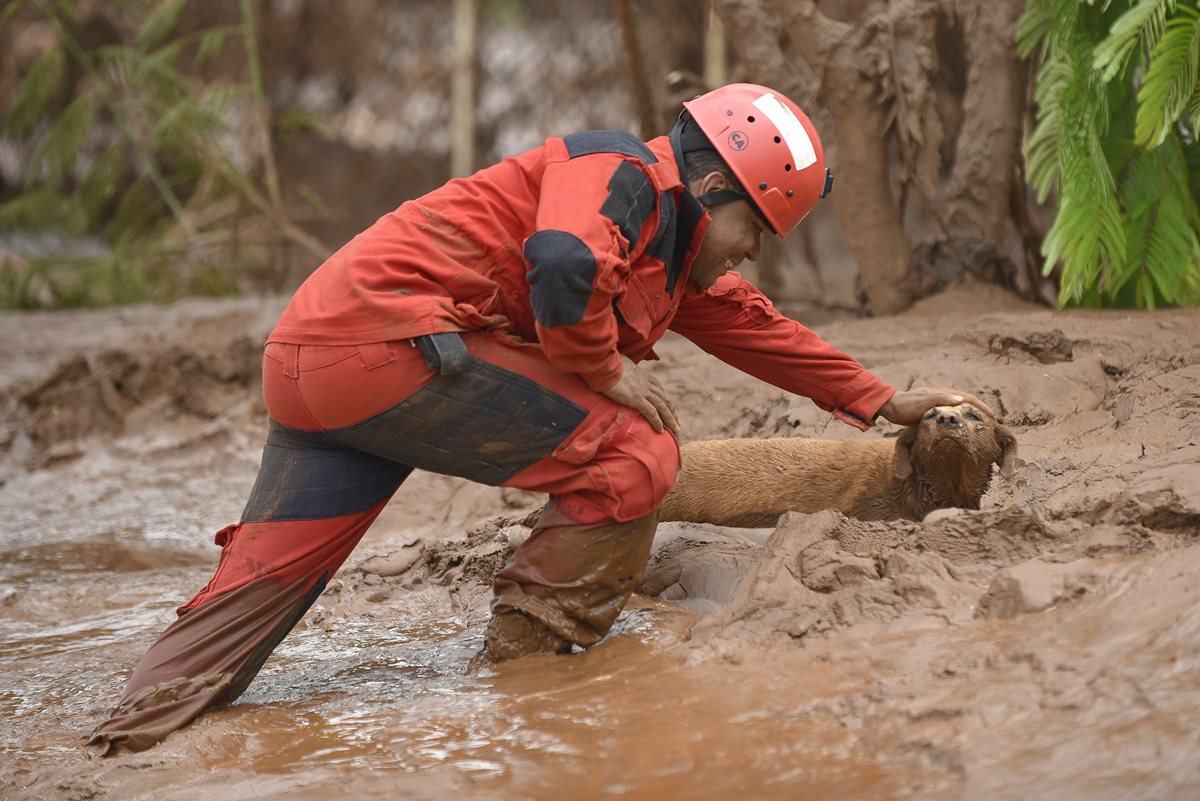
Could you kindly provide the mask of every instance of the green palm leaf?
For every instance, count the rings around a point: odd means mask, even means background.
[[[1018,28],[1017,45],[1022,55],[1043,48],[1035,86],[1036,124],[1026,144],[1027,178],[1041,200],[1057,195],[1056,217],[1043,243],[1044,271],[1049,276],[1061,267],[1060,302],[1091,305],[1132,304],[1148,307],[1200,298],[1200,156],[1195,139],[1200,123],[1200,17],[1193,2],[1170,0],[1090,0],[1074,4],[1067,31],[1052,15],[1063,8],[1056,0],[1030,0]]]
[[[84,140],[91,128],[96,109],[92,96],[84,93],[70,103],[54,122],[48,131],[41,139],[32,157],[26,176],[27,185],[42,183],[56,187],[65,180],[78,156]]]
[[[1197,91],[1200,74],[1200,12],[1181,6],[1180,14],[1167,24],[1167,29],[1152,52],[1147,70],[1137,96],[1139,104],[1135,137],[1140,144],[1155,146],[1161,144],[1176,121],[1182,117],[1192,96]]]
[[[220,51],[230,33],[228,29],[217,28],[205,32],[201,37],[193,61],[193,67],[199,68],[216,56]]]
[[[34,231],[53,230],[62,219],[67,200],[61,193],[47,186],[39,186],[26,191],[14,198],[0,204],[0,230],[29,230]]]
[[[1163,33],[1167,14],[1175,9],[1176,0],[1140,0],[1118,18],[1107,36],[1095,49],[1093,60],[1093,68],[1101,72],[1101,80],[1108,83],[1121,71],[1134,48],[1140,41],[1148,47],[1153,47]]]
[[[87,175],[76,191],[76,195],[90,225],[99,220],[102,210],[115,196],[125,164],[124,153],[120,141],[107,149],[94,161]]]
[[[158,5],[143,21],[136,34],[135,45],[144,52],[155,46],[173,31],[184,8],[187,0],[167,0]]]
[[[31,66],[29,72],[19,86],[3,127],[6,132],[17,137],[27,137],[45,114],[51,97],[59,90],[64,75],[65,59],[63,51],[59,48],[55,47],[42,54]]]
[[[1019,20],[1015,38],[1020,58],[1027,58],[1040,43],[1060,41],[1069,36],[1075,30],[1079,3],[1075,0],[1029,0]]]

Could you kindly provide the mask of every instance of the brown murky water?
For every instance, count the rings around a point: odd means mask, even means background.
[[[669,552],[686,565],[672,602],[637,596],[610,637],[589,653],[530,659],[477,675],[464,674],[487,615],[487,579],[521,530],[510,523],[539,499],[426,475],[408,482],[322,597],[236,704],[199,720],[151,751],[93,762],[80,750],[84,736],[109,709],[138,657],[213,569],[212,533],[237,517],[257,466],[262,423],[247,347],[272,321],[279,302],[244,301],[10,319],[2,330],[18,357],[0,368],[0,449],[0,797],[7,799],[252,799],[411,798],[518,799],[1200,799],[1200,312],[1108,316],[1020,310],[956,317],[936,305],[900,318],[844,324],[821,331],[890,380],[975,387],[1018,433],[1022,455],[1015,478],[992,487],[981,510],[914,523],[859,523],[828,514],[798,516],[768,531],[663,525],[660,538],[686,541]],[[811,406],[731,372],[679,341],[669,341],[659,371],[684,413],[688,436],[860,436],[833,426]]]
[[[743,669],[720,663],[686,667],[674,653],[697,617],[688,610],[640,600],[603,647],[567,658],[537,658],[479,676],[464,676],[464,665],[479,644],[482,628],[451,612],[433,589],[404,592],[400,603],[377,603],[369,614],[341,615],[335,601],[318,610],[319,625],[302,626],[281,646],[251,688],[234,707],[212,714],[149,753],[91,763],[79,750],[78,736],[113,697],[129,667],[170,616],[178,591],[207,575],[190,552],[148,546],[134,553],[111,542],[28,547],[3,554],[6,617],[0,628],[0,668],[7,680],[0,696],[8,791],[13,798],[84,798],[97,791],[114,797],[197,798],[461,797],[466,798],[711,798],[784,796],[803,791],[820,798],[852,791],[855,798],[892,798],[899,778],[879,765],[854,731],[807,714],[804,707],[849,689],[835,672],[808,669],[798,684],[787,661],[764,659],[760,678],[747,684]]]

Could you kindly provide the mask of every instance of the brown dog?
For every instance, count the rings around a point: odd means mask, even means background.
[[[677,486],[667,495],[660,509],[660,521],[683,521],[747,527],[772,526],[787,510],[808,513],[830,508],[863,520],[920,519],[935,509],[953,507],[977,509],[991,479],[993,464],[999,464],[1001,476],[1011,476],[1016,456],[1016,439],[1010,431],[969,404],[931,409],[919,423],[909,426],[895,440],[835,441],[796,438],[701,441],[682,446],[682,467]]]

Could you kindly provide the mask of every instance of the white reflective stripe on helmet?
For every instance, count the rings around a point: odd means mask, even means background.
[[[813,164],[817,159],[813,143],[796,115],[772,93],[768,92],[753,101],[753,106],[760,110],[778,130],[792,154],[795,169],[802,170]]]

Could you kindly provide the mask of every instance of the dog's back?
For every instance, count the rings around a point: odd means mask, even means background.
[[[771,526],[786,511],[808,513],[830,508],[863,520],[921,519],[933,509],[952,507],[977,509],[992,477],[993,465],[999,465],[1001,476],[1012,475],[1018,449],[1013,433],[969,404],[929,409],[920,422],[905,427],[895,439],[847,441],[792,439],[743,439],[694,442],[681,447],[682,467],[677,487],[665,498],[660,520],[702,522],[732,526]]]
[[[735,439],[692,442],[681,447],[682,467],[677,485],[665,499],[660,511],[660,521],[708,522],[718,525],[754,527],[774,525],[781,514],[791,510],[804,513],[833,509],[864,519],[883,519],[905,516],[886,495],[893,484],[894,440],[837,441],[791,438],[783,439]]]

